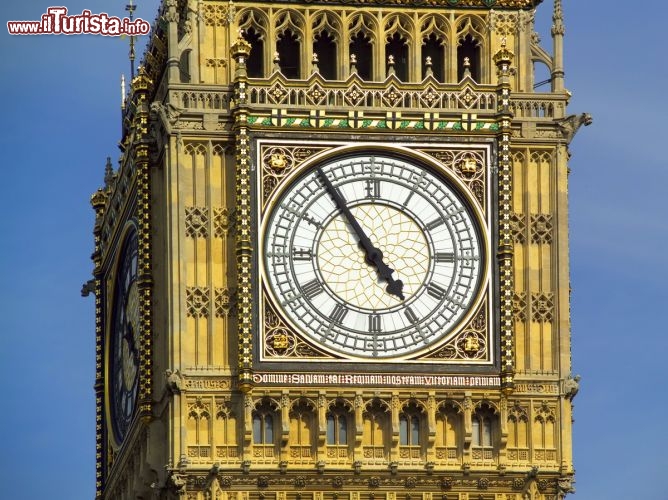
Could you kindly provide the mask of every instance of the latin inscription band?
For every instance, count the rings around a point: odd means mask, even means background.
[[[324,386],[352,386],[350,387],[369,385],[378,386],[419,386],[442,387],[500,387],[500,376],[454,376],[415,375],[367,374],[350,374],[280,373],[253,373],[253,380],[254,384],[286,384]]]

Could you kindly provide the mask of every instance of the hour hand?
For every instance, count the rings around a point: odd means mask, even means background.
[[[404,301],[403,288],[403,281],[392,278],[393,270],[384,262],[382,253],[371,241],[348,207],[345,199],[341,193],[333,186],[331,182],[319,167],[316,171],[321,178],[328,192],[332,197],[335,203],[353,229],[359,241],[360,245],[365,252],[367,262],[375,266],[381,278],[385,280],[388,284],[386,290],[388,293],[396,296]]]

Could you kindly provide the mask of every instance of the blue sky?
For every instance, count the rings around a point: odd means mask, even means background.
[[[3,498],[73,500],[94,498],[94,298],[80,298],[81,284],[90,278],[93,214],[88,198],[102,183],[107,155],[116,163],[120,133],[120,74],[129,72],[127,40],[89,35],[67,36],[10,36],[5,29],[6,20],[37,20],[51,4],[42,0],[1,3],[0,34],[2,117],[0,124],[0,154],[3,159],[0,188],[0,305],[0,381],[0,481]],[[563,0],[566,20],[566,86],[573,92],[570,113],[591,112],[595,124],[580,130],[571,147],[570,204],[573,354],[574,372],[582,376],[580,392],[575,401],[575,424],[576,500],[668,499],[668,488],[663,477],[668,467],[667,392],[664,384],[668,376],[668,326],[662,315],[668,308],[668,195],[665,119],[668,72],[664,21],[668,12],[665,1],[649,0],[638,4],[595,0]],[[70,0],[64,4],[76,14],[84,9],[125,17],[125,1],[90,2]],[[537,16],[544,47],[551,51],[549,32],[552,0],[545,0]],[[154,21],[157,0],[141,0],[135,16]]]

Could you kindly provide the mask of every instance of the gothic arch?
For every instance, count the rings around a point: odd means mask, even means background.
[[[407,409],[413,408],[421,414],[427,415],[428,409],[425,401],[421,401],[414,398],[410,398],[406,400],[401,404],[401,411],[405,411]]]
[[[263,36],[267,36],[269,23],[269,19],[265,12],[259,9],[250,7],[239,9],[238,16],[238,27],[242,30],[246,30],[252,27],[261,32],[262,32]]]
[[[372,398],[365,406],[363,414],[363,421],[364,433],[366,440],[362,451],[364,459],[369,463],[385,463],[388,455],[391,429],[391,419],[390,406],[384,401],[378,398]]]
[[[340,19],[330,12],[325,11],[316,13],[311,20],[312,42],[313,62],[317,56],[319,72],[325,79],[330,80],[336,79],[340,77],[341,71],[339,68],[342,55],[342,47],[340,34],[342,33],[342,27]]]
[[[312,461],[315,456],[315,442],[317,415],[316,410],[317,406],[307,398],[303,397],[295,399],[292,403],[289,413],[289,422],[290,430],[289,434],[290,458],[298,462]]]
[[[314,15],[311,22],[312,32],[314,37],[321,34],[325,31],[331,34],[336,42],[340,43],[340,35],[342,32],[342,25],[339,17],[330,12],[324,11],[320,11]]]
[[[250,77],[264,77],[266,73],[266,68],[270,67],[270,55],[267,49],[267,42],[269,38],[269,20],[266,13],[258,9],[252,8],[247,8],[239,11],[239,28],[242,32],[244,37],[251,45],[251,50],[249,58],[247,62],[248,73]]]
[[[356,60],[356,70],[359,76],[365,80],[373,80],[377,74],[376,63],[378,57],[379,51],[376,35],[378,26],[375,18],[367,13],[363,12],[359,12],[352,15],[348,24],[348,42],[349,56],[352,63],[353,55]]]
[[[390,62],[390,56],[392,56],[392,67],[399,80],[404,81],[410,81],[412,78],[412,70],[410,62],[414,57],[416,49],[413,37],[414,26],[412,20],[407,16],[403,14],[394,14],[387,17],[384,22],[385,54],[385,61],[389,66]]]
[[[372,44],[375,44],[376,40],[376,33],[378,28],[378,24],[375,18],[371,15],[365,12],[357,12],[350,17],[348,24],[348,29],[350,38],[349,43],[351,41],[353,36],[357,35],[358,33],[362,33],[370,39]]]
[[[429,69],[438,82],[445,82],[447,78],[446,70],[447,66],[447,61],[450,57],[449,52],[449,34],[451,30],[448,20],[444,16],[436,15],[422,16],[418,21],[420,28],[421,59],[420,63],[422,70],[422,79],[426,77]]]
[[[464,431],[464,412],[461,404],[453,400],[446,400],[439,403],[436,409],[435,419],[436,423],[435,450],[436,459],[440,462],[446,462],[455,463],[461,460],[463,453]]]
[[[483,400],[478,402],[474,406],[474,411],[480,410],[484,410],[486,408],[496,415],[500,414],[500,410],[497,404],[489,400]]]
[[[507,427],[508,431],[507,448],[507,457],[510,462],[529,461],[529,415],[527,409],[522,406],[517,400],[513,406],[509,408],[508,412]]]
[[[211,411],[210,402],[198,398],[194,401],[189,403],[187,407],[187,415],[186,428],[188,455],[192,460],[205,459],[210,455],[211,425]]]
[[[384,18],[383,30],[385,38],[388,39],[397,32],[401,37],[405,39],[407,44],[411,44],[413,40],[414,25],[412,20],[408,15],[402,14],[393,14]]]
[[[275,29],[277,36],[283,34],[286,30],[291,30],[298,35],[299,42],[303,41],[306,23],[304,16],[298,11],[287,9],[282,9],[275,14]]]
[[[447,44],[449,35],[451,31],[450,23],[446,17],[438,14],[427,14],[419,18],[418,23],[421,27],[420,32],[424,40],[426,38],[430,35],[435,34],[439,40],[441,40],[443,44]]]
[[[353,413],[354,411],[354,402],[350,400],[346,399],[342,397],[337,397],[337,398],[330,400],[327,405],[327,409],[330,410],[338,406],[346,409],[346,411]]]
[[[552,159],[552,155],[550,151],[532,151],[530,157],[530,162],[535,164],[539,164],[543,163],[547,164],[551,163]]]
[[[222,461],[234,461],[239,455],[238,448],[239,438],[238,434],[239,428],[239,421],[233,403],[229,400],[220,400],[216,402],[214,425],[214,435],[216,438],[216,456]]]
[[[276,51],[279,57],[279,65],[281,69],[281,73],[287,78],[294,79],[301,79],[305,77],[306,73],[306,51],[305,42],[306,22],[304,17],[300,12],[284,9],[277,12],[275,16],[275,23]]]
[[[201,143],[193,143],[191,142],[184,145],[184,153],[189,155],[196,156],[202,156],[206,155],[206,146]]]
[[[485,71],[484,63],[487,59],[487,52],[485,32],[485,22],[477,16],[467,15],[459,18],[457,22],[456,38],[457,56],[457,80],[461,80],[465,72],[464,59],[468,57],[470,65],[469,69],[473,80],[479,83],[487,80]]]

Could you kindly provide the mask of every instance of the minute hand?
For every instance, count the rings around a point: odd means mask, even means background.
[[[393,271],[383,260],[383,254],[371,241],[348,207],[345,199],[332,184],[322,170],[318,167],[317,172],[322,179],[328,192],[332,197],[336,205],[352,227],[359,240],[359,242],[365,252],[367,263],[374,265],[377,269],[379,274],[388,284],[385,291],[404,300],[404,296],[402,292],[403,284],[402,280],[395,280],[392,276]]]

